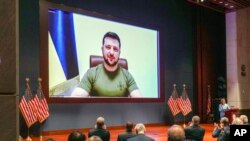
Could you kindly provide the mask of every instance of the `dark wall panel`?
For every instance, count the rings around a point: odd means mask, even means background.
[[[11,1],[7,1],[1,0],[0,3],[0,30],[1,28],[0,35],[0,95],[13,94],[16,92],[16,36],[17,38],[16,31],[16,2],[15,0]]]
[[[19,136],[18,129],[18,117],[19,117],[17,113],[18,113],[18,97],[14,95],[12,96],[6,96],[0,95],[0,132],[0,136],[2,141],[17,141]]]

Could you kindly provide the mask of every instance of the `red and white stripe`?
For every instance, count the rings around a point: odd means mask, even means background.
[[[19,105],[19,108],[23,116],[28,127],[29,127],[34,124],[37,120],[36,115],[33,111],[33,107],[34,109],[32,102],[33,101],[27,100],[26,100],[25,96],[23,96]]]
[[[170,109],[174,117],[176,115],[180,112],[179,106],[178,108],[177,102],[174,98],[173,100],[173,96],[171,96],[168,101],[169,102],[167,102]]]
[[[187,96],[185,100],[183,97],[179,97],[181,98],[178,98],[177,103],[183,115],[185,116],[192,111],[192,106],[190,101],[188,97]]]

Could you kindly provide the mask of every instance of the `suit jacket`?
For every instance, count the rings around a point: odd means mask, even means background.
[[[155,140],[149,137],[144,134],[139,134],[134,137],[128,139],[127,141],[155,141]]]
[[[192,126],[187,127],[183,130],[185,130],[185,134],[186,140],[202,141],[203,141],[203,138],[205,133],[205,129],[199,126],[196,126],[194,125]]]
[[[95,136],[93,135],[98,136],[103,140],[101,141],[109,141],[110,139],[110,132],[108,130],[104,129],[103,129],[93,128],[95,129],[91,129],[88,134],[88,137]]]
[[[230,135],[230,126],[224,126],[224,128],[223,129],[217,128],[213,131],[212,135],[213,137],[217,137],[218,139],[216,140],[221,141],[229,141]]]
[[[132,137],[136,136],[136,134],[130,131],[127,131],[118,135],[117,141],[128,141],[126,140]]]

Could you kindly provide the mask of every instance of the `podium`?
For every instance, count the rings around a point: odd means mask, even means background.
[[[226,116],[229,120],[230,125],[231,124],[233,120],[239,113],[239,108],[232,108],[226,111],[225,112],[225,118]]]

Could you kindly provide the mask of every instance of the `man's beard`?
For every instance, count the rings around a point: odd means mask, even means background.
[[[111,64],[108,59],[108,57],[104,57],[104,60],[107,65],[112,67],[117,65],[119,59]]]

